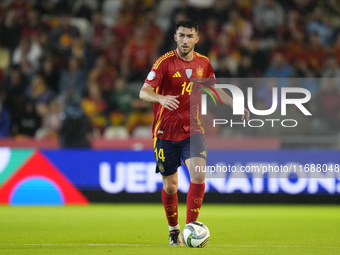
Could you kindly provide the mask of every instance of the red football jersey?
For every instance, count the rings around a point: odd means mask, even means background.
[[[198,53],[194,52],[194,58],[190,61],[186,61],[180,58],[175,49],[160,57],[154,64],[144,83],[150,84],[155,89],[157,94],[178,96],[179,106],[174,112],[166,109],[159,103],[154,104],[153,136],[161,139],[175,141],[183,140],[194,134],[204,134],[204,130],[201,125],[200,121],[201,113],[201,89],[193,88],[190,78],[195,78],[195,80],[202,80],[206,78],[213,78],[215,82],[215,77],[213,69],[208,58]]]

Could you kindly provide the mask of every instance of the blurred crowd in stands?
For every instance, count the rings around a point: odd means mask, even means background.
[[[334,0],[133,0],[2,0],[0,7],[0,137],[14,137],[59,138],[66,143],[81,132],[86,138],[97,137],[151,137],[151,126],[153,119],[152,105],[139,100],[138,93],[154,61],[164,53],[175,48],[176,44],[173,39],[175,22],[188,18],[200,23],[200,40],[196,47],[196,51],[209,57],[217,77],[238,78],[268,78],[267,82],[258,83],[254,88],[255,105],[259,109],[269,109],[271,105],[271,87],[297,86],[307,88],[313,96],[307,108],[313,113],[313,118],[304,118],[296,132],[303,134],[338,134],[340,124],[340,83],[336,82],[340,75],[340,1]],[[239,134],[262,135],[278,135],[287,133],[276,130],[248,131],[236,129]],[[284,82],[289,78],[297,78],[298,82]],[[299,111],[292,106],[288,110],[292,112]],[[231,130],[227,135],[234,135]]]

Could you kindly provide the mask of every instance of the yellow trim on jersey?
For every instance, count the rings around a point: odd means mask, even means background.
[[[154,143],[153,148],[155,149],[156,144],[157,140],[157,137],[155,135],[154,139]]]
[[[172,76],[175,77],[181,77],[180,73],[178,71]]]
[[[154,64],[153,67],[155,70],[158,68],[162,61],[170,57],[174,56],[175,52],[174,54],[174,51],[169,51],[171,52],[168,52],[162,56],[158,59],[157,60]]]
[[[201,57],[208,59],[209,58],[199,53],[195,52],[196,54],[196,56]]]
[[[161,120],[161,117],[164,107],[162,106],[159,116],[159,117],[155,126],[154,135],[154,148],[156,145],[157,137],[156,139],[157,130]]]
[[[199,103],[197,106],[197,123],[201,129],[204,135],[205,131],[204,129],[201,125],[201,122],[199,118]]]

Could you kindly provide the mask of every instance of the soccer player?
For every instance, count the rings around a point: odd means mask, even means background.
[[[178,223],[178,199],[177,195],[178,181],[177,169],[181,164],[181,159],[188,168],[191,182],[187,196],[187,203],[186,224],[197,220],[203,199],[205,188],[205,174],[195,172],[195,166],[206,166],[207,152],[203,129],[200,124],[200,95],[198,105],[189,101],[198,99],[190,97],[191,85],[190,78],[209,78],[215,82],[215,77],[213,69],[208,58],[194,51],[195,44],[199,41],[198,26],[193,20],[182,20],[177,23],[174,38],[177,43],[177,48],[160,57],[154,64],[140,92],[140,98],[148,102],[154,103],[154,121],[153,126],[154,148],[156,163],[156,172],[162,173],[163,185],[161,196],[169,226],[171,246],[183,246],[180,236],[180,227]],[[233,99],[221,89],[216,89],[223,103],[232,106]],[[249,118],[249,112],[245,109],[244,117]],[[195,115],[189,118],[193,111]]]

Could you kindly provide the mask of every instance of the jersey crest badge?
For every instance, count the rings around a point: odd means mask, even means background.
[[[198,67],[196,71],[197,73],[197,77],[200,81],[203,77],[203,70],[204,72],[203,68],[199,67],[199,69]]]
[[[190,79],[192,75],[192,69],[186,69],[186,74],[188,79]]]
[[[164,173],[165,169],[164,170],[164,165],[160,163],[158,163],[158,170],[162,173]]]

